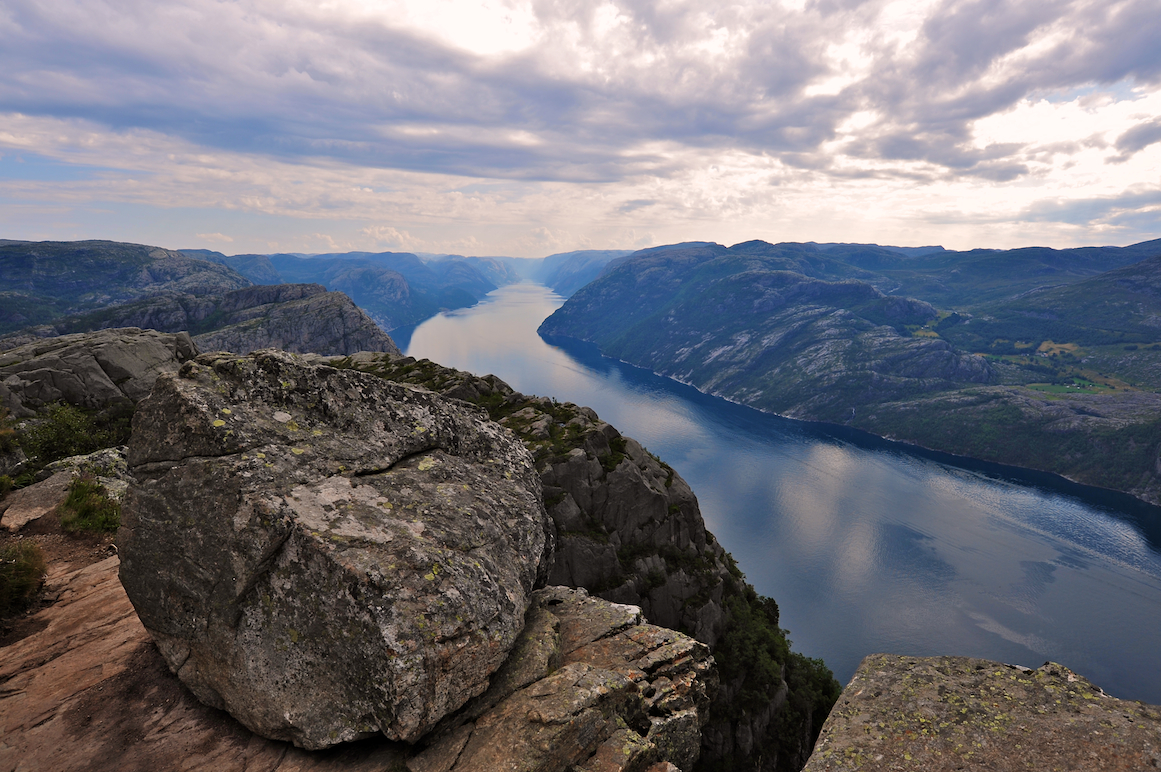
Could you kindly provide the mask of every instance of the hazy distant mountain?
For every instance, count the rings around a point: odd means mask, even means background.
[[[232,268],[255,284],[262,285],[279,284],[284,282],[271,263],[268,256],[263,254],[245,254],[229,256],[211,250],[197,249],[181,249],[181,253],[191,257],[218,263]]]
[[[524,278],[512,262],[514,258],[498,257],[483,257],[448,254],[435,254],[425,253],[419,256],[427,263],[462,263],[470,266],[498,287],[517,282]]]
[[[938,245],[915,247],[902,247],[886,245],[851,243],[828,243],[806,242],[818,247],[821,251],[828,251],[836,249],[841,251],[865,249],[884,250],[896,253],[906,257],[920,257],[946,251],[944,247]]]
[[[530,278],[551,288],[563,297],[568,297],[600,275],[610,261],[632,254],[632,250],[579,250],[571,252],[554,254],[544,258],[536,269],[531,273]]]
[[[455,309],[473,305],[497,287],[469,259],[457,258],[427,262],[410,253],[378,253],[353,252],[303,257],[282,254],[270,255],[271,263],[285,281],[319,283],[331,289],[345,292],[385,330],[418,323],[445,309]]]
[[[147,246],[103,241],[83,242],[4,242],[0,247],[0,334],[0,348],[9,348],[31,340],[69,333],[120,327],[138,327],[168,332],[189,331],[203,347],[229,346],[238,353],[267,345],[304,353],[345,354],[360,350],[397,351],[389,337],[347,297],[318,285],[289,285],[255,286],[230,264],[259,278],[281,282],[265,255],[228,256],[201,250],[186,253]]]
[[[326,355],[345,355],[360,351],[399,352],[394,342],[343,293],[331,292],[316,284],[253,285],[221,295],[193,295],[176,292],[166,292],[81,315],[58,320],[51,324],[27,328],[0,338],[0,351],[39,339],[96,330],[133,327],[168,332],[189,332],[202,350],[227,350],[243,354],[259,348],[275,347],[298,353],[316,353]]]
[[[847,261],[881,274],[880,286],[885,290],[921,298],[943,308],[963,309],[984,303],[1010,298],[1038,287],[1072,283],[1139,261],[1152,253],[1161,252],[1161,242],[1146,242],[1129,247],[1089,247],[1059,250],[1037,247],[1008,250],[975,250],[967,252],[947,251],[898,260],[890,265],[874,265],[852,256]],[[838,250],[828,250],[827,254],[838,255]]]

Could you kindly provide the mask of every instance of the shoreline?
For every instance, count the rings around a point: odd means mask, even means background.
[[[712,397],[771,416],[825,428],[858,433],[879,442],[885,442],[910,452],[920,451],[924,454],[937,454],[946,458],[934,458],[930,460],[978,472],[982,470],[970,469],[970,465],[990,465],[1000,474],[1006,469],[1025,474],[1048,475],[1063,483],[1101,493],[1127,497],[1138,505],[1153,508],[1161,516],[1161,501],[1151,501],[1126,490],[1087,483],[1053,470],[1007,463],[928,446],[850,425],[786,414],[745,403],[722,393],[703,390],[693,383],[619,358],[606,355],[597,344],[591,341],[560,334],[541,334],[538,327],[537,334],[550,344],[549,338],[558,338],[576,341],[595,348],[604,358],[637,368],[690,388],[701,394]],[[967,461],[966,465],[957,461]]]

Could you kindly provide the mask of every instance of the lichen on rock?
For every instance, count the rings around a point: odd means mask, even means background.
[[[380,733],[391,739],[414,742],[446,715],[481,693],[518,638],[533,587],[545,579],[552,539],[533,462],[522,444],[471,406],[357,372],[312,365],[284,352],[265,351],[246,356],[211,354],[185,364],[178,374],[160,377],[151,396],[138,405],[128,461],[137,482],[127,493],[120,541],[121,578],[130,598],[172,669],[203,702],[228,711],[258,734],[315,749]]]
[[[965,657],[911,657],[875,653],[864,659],[828,718],[804,772],[837,772],[841,770],[922,770],[936,772],[971,769],[1004,770],[1073,770],[1091,772],[1161,768],[1161,708],[1114,698],[1064,666],[1049,662],[1036,669]]]

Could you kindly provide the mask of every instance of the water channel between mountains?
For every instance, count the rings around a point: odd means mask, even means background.
[[[1034,667],[1053,659],[1081,673],[1115,696],[1161,704],[1161,510],[1121,495],[1073,484],[1053,476],[919,451],[859,432],[766,415],[603,356],[592,346],[574,341],[540,339],[536,327],[564,301],[544,286],[526,283],[499,288],[478,306],[437,316],[414,329],[392,333],[407,354],[479,374],[495,373],[519,391],[586,405],[674,467],[696,492],[705,521],[760,593],[775,598],[796,650],[825,660],[844,684],[864,655],[875,652],[917,655],[971,655]]]

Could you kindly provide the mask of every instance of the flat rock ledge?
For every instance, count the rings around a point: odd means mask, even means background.
[[[864,659],[825,723],[818,743],[803,772],[832,772],[854,770],[921,770],[925,772],[950,772],[954,770],[1112,772],[1141,772],[1161,768],[1161,707],[1113,698],[1079,675],[1056,663],[1047,663],[1036,670],[961,656],[923,658],[876,654]]]
[[[57,772],[151,772],[162,769],[225,772],[478,772],[501,770],[516,772],[691,772],[707,695],[716,682],[706,647],[680,634],[642,623],[637,609],[588,598],[584,592],[550,587],[535,594],[526,625],[508,661],[494,677],[488,691],[416,746],[378,739],[313,752],[255,735],[222,711],[209,708],[194,697],[170,671],[139,620],[117,578],[117,556],[80,569],[51,571],[46,590],[56,601],[33,616],[36,632],[0,650],[0,769],[53,770]]]
[[[203,355],[160,377],[135,414],[127,461],[135,480],[126,493],[119,542],[122,582],[142,622],[175,673],[207,705],[226,710],[254,732],[313,750],[378,735],[413,743],[483,690],[518,638],[533,588],[546,577],[552,539],[538,477],[525,446],[474,406],[351,370],[312,365],[294,355],[272,350],[241,356],[222,352]]]

